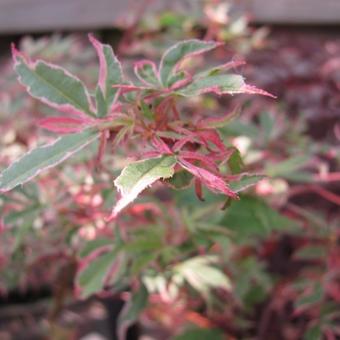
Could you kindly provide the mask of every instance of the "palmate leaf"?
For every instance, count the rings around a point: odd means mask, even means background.
[[[215,48],[221,44],[213,41],[204,41],[193,39],[189,40],[182,41],[169,48],[164,54],[161,60],[159,69],[160,73],[161,82],[165,87],[169,86],[169,80],[172,75],[173,77],[177,70],[176,69],[180,61],[187,57],[198,54],[203,53]]]
[[[115,185],[121,194],[121,198],[117,203],[112,212],[110,218],[115,218],[119,212],[135,199],[143,190],[161,178],[165,179],[171,177],[174,173],[174,167],[177,161],[175,156],[169,155],[166,155],[154,158],[146,159],[129,164],[128,166],[124,168],[120,175],[114,182]]]
[[[34,63],[30,61],[12,45],[12,51],[14,62],[14,69],[18,75],[18,79],[22,85],[24,85],[31,96],[62,112],[83,115],[85,114],[93,116],[94,114],[91,109],[90,97],[88,92],[82,82],[76,77],[61,67],[39,60]]]
[[[44,170],[55,166],[68,158],[78,151],[98,138],[100,133],[97,131],[92,129],[88,129],[82,132],[61,137],[54,141],[53,143],[38,147],[27,153],[2,172],[0,179],[0,192],[6,192],[32,179]]]

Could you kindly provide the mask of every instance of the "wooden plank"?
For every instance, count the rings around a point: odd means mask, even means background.
[[[252,20],[259,23],[292,24],[340,24],[340,0],[251,0],[246,3],[253,18]]]
[[[138,11],[138,5],[141,9],[145,0],[0,0],[0,33],[23,33],[62,30],[88,30],[113,27],[125,19],[132,13]],[[340,24],[340,0],[234,0],[237,4],[241,2],[247,11],[251,13],[253,22],[266,23],[318,24]],[[173,6],[189,0],[150,0],[152,11],[163,6]],[[201,0],[190,0],[194,1],[203,1]]]
[[[127,13],[134,5],[138,5],[138,0],[0,0],[0,33],[15,33],[38,32],[56,30],[67,30],[88,29],[112,27],[118,21],[124,19]],[[143,2],[140,0],[139,5]]]

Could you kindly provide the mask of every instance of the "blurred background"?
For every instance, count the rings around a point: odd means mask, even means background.
[[[0,164],[1,170],[24,152],[49,137],[41,132],[34,122],[51,111],[27,95],[16,79],[10,57],[10,43],[14,42],[28,55],[58,64],[75,73],[88,84],[94,85],[97,78],[97,58],[87,39],[87,32],[94,32],[102,41],[112,45],[116,54],[128,65],[139,59],[159,60],[162,53],[172,43],[189,38],[214,39],[225,43],[223,50],[210,58],[227,61],[245,60],[246,64],[238,70],[249,82],[277,96],[276,100],[260,97],[238,96],[220,100],[212,98],[199,104],[211,112],[241,105],[243,109],[241,117],[220,132],[241,151],[247,169],[267,174],[269,178],[259,183],[250,196],[233,205],[223,216],[220,222],[236,233],[231,272],[236,286],[235,298],[221,297],[225,303],[218,313],[208,313],[191,306],[168,305],[157,300],[128,335],[128,339],[179,339],[183,340],[218,339],[308,339],[340,339],[340,149],[340,0],[248,0],[241,1],[169,0],[0,0]],[[87,240],[101,225],[91,220],[97,204],[91,199],[101,191],[76,163],[87,162],[96,152],[91,150],[72,163],[51,171],[48,176],[0,197],[0,214],[6,228],[0,225],[0,339],[115,339],[115,323],[123,302],[111,296],[92,297],[84,301],[75,300],[72,294],[75,271],[75,256],[82,239]],[[67,186],[72,181],[77,183],[68,193],[66,204],[62,195],[55,195],[53,188]],[[178,194],[177,201],[196,212],[202,208],[190,206],[188,196]],[[184,330],[187,324],[195,325],[200,332],[177,334],[177,330]],[[113,199],[105,193],[108,207]],[[196,218],[201,221],[205,217],[198,214]]]

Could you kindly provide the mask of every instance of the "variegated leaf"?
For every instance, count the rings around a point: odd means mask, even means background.
[[[134,67],[134,71],[139,80],[144,84],[148,86],[159,86],[160,84],[158,73],[156,66],[152,61],[147,60],[143,60],[136,63],[135,63]]]
[[[164,155],[164,156],[137,161],[130,164],[124,168],[120,175],[116,179],[114,183],[121,195],[121,197],[114,208],[110,218],[115,218],[119,212],[129,204],[146,188],[161,178],[170,178],[174,173],[174,167],[177,161],[175,156],[169,155]]]
[[[38,99],[48,105],[62,112],[80,115],[94,115],[91,109],[91,104],[90,97],[83,83],[76,77],[61,67],[39,60],[33,63],[29,60],[12,45],[12,51],[14,62],[14,68],[18,76],[20,83],[24,85],[31,96]]]
[[[194,79],[189,85],[177,91],[177,93],[185,97],[196,96],[207,93],[214,93],[220,95],[225,94],[229,94],[244,93],[243,88],[245,87],[245,83],[243,77],[239,75],[233,74],[223,75],[225,74],[220,74],[216,75],[212,75],[207,77],[199,78]]]
[[[91,129],[84,130],[86,131],[75,134],[66,135],[57,139],[53,143],[42,146],[32,150],[19,159],[2,172],[0,179],[0,192],[5,192],[10,190],[21,184],[23,184],[30,180],[42,172],[42,171],[57,165],[68,158],[81,149],[95,140],[99,137],[99,132]]]
[[[111,45],[103,44],[97,40],[94,36],[90,34],[89,38],[92,44],[96,50],[99,60],[100,67],[99,72],[98,87],[99,87],[104,98],[106,103],[107,109],[109,109],[115,100],[118,89],[111,86],[123,83],[123,74],[121,65],[119,61],[114,54]],[[98,107],[98,101],[97,104]]]
[[[170,77],[176,73],[179,62],[183,60],[184,58],[202,53],[203,53],[215,48],[221,44],[213,41],[204,41],[193,39],[189,40],[182,41],[171,47],[165,52],[161,60],[160,65],[160,75],[163,86],[168,87]]]
[[[197,256],[178,264],[173,269],[176,274],[184,278],[192,287],[203,295],[203,297],[208,298],[209,294],[212,289],[221,288],[227,291],[231,291],[232,287],[230,280],[222,271],[212,265],[217,259],[213,256]]]
[[[80,132],[93,123],[91,119],[85,120],[80,118],[68,117],[49,117],[40,120],[37,122],[38,126],[47,130],[61,134],[66,134]]]

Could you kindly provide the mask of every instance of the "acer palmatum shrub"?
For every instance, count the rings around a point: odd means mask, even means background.
[[[180,42],[166,50],[158,65],[148,59],[134,63],[134,78],[125,76],[121,65],[110,46],[101,43],[90,34],[90,40],[99,58],[99,78],[94,92],[90,91],[79,78],[59,66],[39,60],[32,60],[13,46],[12,51],[15,69],[19,81],[31,96],[59,113],[36,120],[37,126],[60,135],[56,140],[32,149],[16,160],[1,173],[0,190],[8,197],[7,210],[23,202],[27,207],[19,222],[30,227],[34,220],[30,213],[37,205],[44,216],[43,222],[47,226],[59,222],[63,229],[50,237],[52,248],[58,244],[58,252],[47,251],[43,256],[55,259],[59,268],[36,268],[39,274],[33,280],[44,280],[44,275],[54,277],[53,270],[61,270],[61,276],[66,265],[76,263],[75,291],[78,296],[87,297],[95,293],[111,292],[122,294],[125,290],[132,294],[122,312],[119,321],[119,334],[122,339],[128,325],[135,321],[142,310],[149,304],[157,307],[159,300],[171,305],[170,317],[179,325],[184,313],[195,303],[202,303],[212,310],[218,306],[218,294],[228,294],[234,289],[231,278],[225,266],[230,240],[230,232],[221,226],[219,211],[229,206],[232,200],[240,200],[239,193],[263,179],[262,175],[242,171],[242,161],[239,151],[220,136],[218,129],[224,127],[241,112],[239,108],[223,114],[201,110],[193,112],[191,103],[208,95],[220,96],[244,93],[272,96],[268,93],[246,84],[242,76],[233,73],[239,62],[230,62],[197,70],[188,63],[196,56],[222,47],[220,43],[193,39]],[[70,157],[76,158],[72,174],[52,169]],[[33,249],[22,249],[21,257],[34,254],[40,247],[38,234]],[[254,203],[252,197],[244,197],[250,208],[266,209],[263,202]],[[123,168],[114,181],[117,194],[113,199],[112,179],[117,168]],[[39,188],[25,184],[39,175]],[[7,216],[0,229],[12,221]],[[82,212],[72,210],[73,205],[82,207]],[[82,225],[82,228],[70,228],[71,224]],[[185,195],[177,194],[177,190],[184,190]],[[57,209],[50,209],[56,207],[50,202],[58,202]],[[41,234],[51,232],[43,228]],[[107,206],[114,201],[112,210]],[[206,198],[207,202],[196,204]],[[138,198],[143,193],[152,193]],[[277,220],[284,225],[286,220]]]

